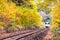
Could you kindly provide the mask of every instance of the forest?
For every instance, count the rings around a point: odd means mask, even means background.
[[[40,28],[44,25],[42,21],[43,17],[39,14],[39,11],[44,11],[47,15],[51,15],[50,16],[51,21],[50,19],[51,26],[50,27],[54,34],[55,36],[56,34],[56,36],[55,40],[59,40],[58,31],[60,31],[60,0],[0,0],[0,34],[1,32],[2,31],[9,32],[22,29],[22,30],[25,29],[39,28]]]

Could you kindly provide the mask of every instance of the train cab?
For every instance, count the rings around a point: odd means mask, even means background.
[[[44,24],[45,28],[49,28],[50,26],[50,22],[45,22]]]

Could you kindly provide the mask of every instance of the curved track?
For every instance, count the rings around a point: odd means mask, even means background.
[[[50,29],[47,28],[43,28],[45,29],[40,29],[32,31],[25,32],[20,34],[15,35],[3,38],[0,39],[1,40],[21,40],[29,37],[29,36],[33,36],[31,37],[35,36],[42,35],[43,32],[46,32]],[[45,35],[46,35],[46,34],[45,33]],[[28,40],[29,40],[30,39],[28,39]],[[26,39],[26,40],[27,40],[27,39]]]

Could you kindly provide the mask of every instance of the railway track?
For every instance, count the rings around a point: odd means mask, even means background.
[[[24,40],[22,39],[29,40],[28,37],[30,37],[30,38],[34,36],[35,38],[35,36],[40,34],[40,33],[45,32],[50,29],[45,29],[47,28],[43,29],[40,29],[32,31],[25,32],[20,34],[15,35],[3,38],[0,38],[0,40]],[[26,39],[24,38],[28,38]]]
[[[9,38],[20,35],[28,33],[33,31],[34,30],[30,30],[25,32],[20,33],[20,32],[17,34],[5,37],[0,38],[0,40],[3,40]]]
[[[20,35],[20,37],[15,40],[19,40],[26,37],[30,36],[35,34],[36,35],[40,33],[41,31],[42,33],[44,29],[39,29],[41,30],[37,30],[33,32],[25,34],[22,35],[24,36]],[[45,29],[45,31],[46,31],[46,30]]]

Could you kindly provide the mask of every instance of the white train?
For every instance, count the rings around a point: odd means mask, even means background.
[[[49,28],[50,26],[50,22],[45,22],[44,25],[45,28]]]

